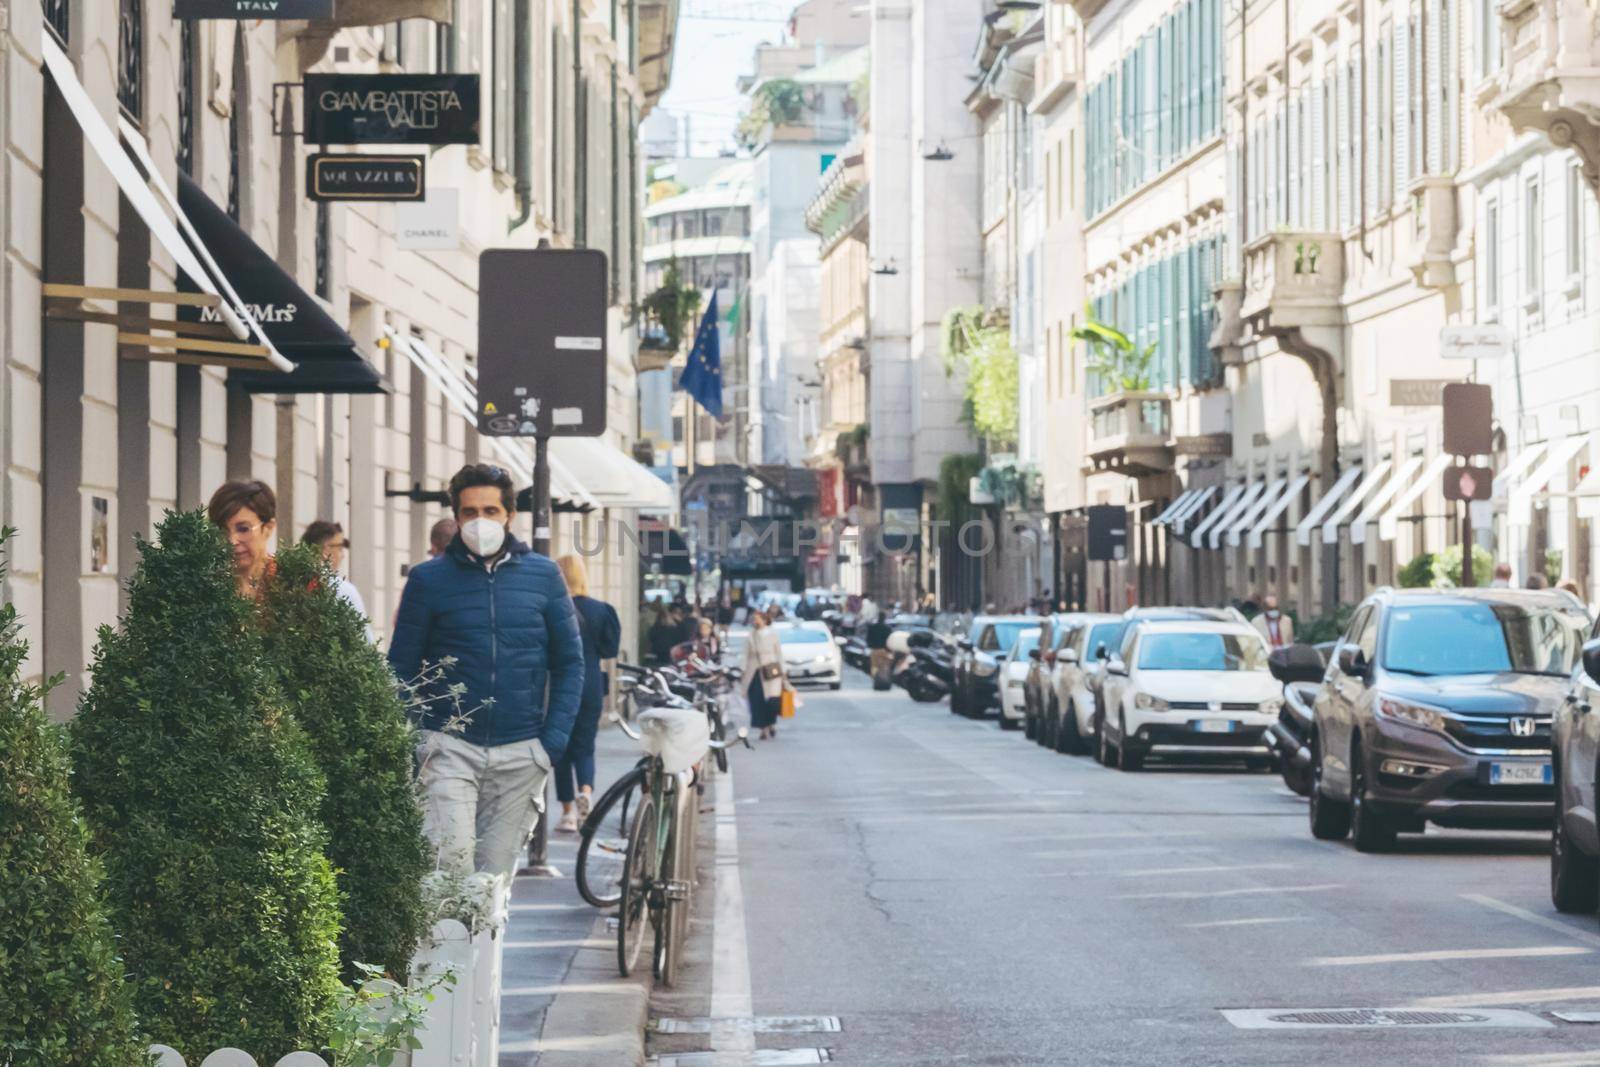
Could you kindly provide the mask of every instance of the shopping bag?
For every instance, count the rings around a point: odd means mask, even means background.
[[[780,699],[780,718],[794,718],[796,710],[796,694],[794,690],[785,688],[782,692]]]

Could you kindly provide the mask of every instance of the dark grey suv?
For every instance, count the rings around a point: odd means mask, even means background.
[[[1312,742],[1311,832],[1320,839],[1337,840],[1351,834],[1359,851],[1379,851],[1393,844],[1397,832],[1420,832],[1426,823],[1469,828],[1549,827],[1553,810],[1551,723],[1579,657],[1588,618],[1574,599],[1562,592],[1491,589],[1439,591],[1382,589],[1360,605],[1337,649],[1316,700]]]

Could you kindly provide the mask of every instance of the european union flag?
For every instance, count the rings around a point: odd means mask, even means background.
[[[680,377],[679,384],[706,412],[716,418],[722,418],[722,384],[720,362],[720,336],[717,309],[717,294],[713,291],[710,301],[703,315],[685,368]]]

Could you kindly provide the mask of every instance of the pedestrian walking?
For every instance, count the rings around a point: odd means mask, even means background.
[[[676,643],[678,626],[668,609],[657,603],[655,610],[655,617],[648,633],[648,648],[651,661],[656,664],[664,664],[670,662],[672,648]]]
[[[1513,575],[1513,568],[1507,563],[1502,562],[1495,565],[1493,573],[1493,578],[1490,584],[1491,588],[1510,588]]]
[[[679,646],[674,655],[674,659],[688,658],[691,654],[709,663],[716,663],[721,657],[721,643],[716,634],[716,628],[710,618],[700,618],[698,626],[698,630],[694,639]]]
[[[578,712],[565,752],[555,765],[555,789],[563,812],[556,828],[560,832],[575,832],[579,821],[589,815],[595,776],[595,742],[609,679],[602,669],[602,661],[616,658],[620,648],[620,619],[611,604],[589,597],[587,571],[581,557],[569,554],[560,557],[557,561],[573,603],[583,647],[584,684]]]
[[[1292,619],[1280,611],[1276,594],[1268,593],[1261,599],[1262,611],[1251,621],[1254,627],[1266,641],[1270,649],[1282,648],[1294,643],[1294,628]]]
[[[546,780],[565,753],[584,689],[584,654],[573,604],[556,564],[510,534],[515,495],[510,476],[499,467],[471,463],[450,479],[449,495],[459,530],[444,554],[413,567],[405,584],[389,660],[399,679],[413,685],[420,705],[419,776],[424,795],[424,831],[443,864],[511,876],[516,858],[534,827]]]
[[[266,580],[272,573],[272,541],[276,531],[276,503],[274,491],[263,482],[234,480],[225,483],[213,493],[208,505],[208,519],[222,531],[230,546],[237,590],[240,596],[252,600],[259,599]]]
[[[746,642],[741,677],[747,680],[747,692],[752,726],[760,731],[761,739],[775,739],[779,704],[783,693],[789,686],[782,658],[781,643],[765,612],[757,610],[750,615],[751,629]]]
[[[1549,588],[1550,584],[1546,576],[1540,573],[1534,573],[1529,576],[1525,583],[1525,588],[1532,590],[1545,590]]]
[[[887,647],[887,641],[893,630],[888,621],[880,616],[875,618],[866,625],[865,642],[870,652],[870,666],[874,689],[880,691],[889,689],[891,685],[891,675],[893,656]]]
[[[1587,610],[1588,605],[1579,585],[1574,579],[1569,578],[1563,580],[1558,584],[1557,588],[1568,593],[1581,605]]]
[[[446,551],[458,532],[458,524],[454,519],[449,517],[437,520],[430,529],[429,538],[429,558],[434,558],[441,555]]]
[[[362,618],[368,643],[376,643],[377,639],[368,616],[364,601],[357,587],[340,572],[351,544],[340,523],[319,519],[309,524],[302,535],[302,543],[315,545],[319,547],[336,579],[335,591],[338,597],[350,605]]]

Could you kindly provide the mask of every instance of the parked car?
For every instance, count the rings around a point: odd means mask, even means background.
[[[1582,670],[1574,675],[1567,693],[1554,715],[1552,768],[1555,797],[1551,855],[1551,893],[1555,908],[1566,913],[1594,913],[1600,905],[1600,828],[1597,824],[1597,776],[1600,772],[1600,672],[1600,626],[1596,627],[1581,653]]]
[[[1026,738],[1036,740],[1038,728],[1048,701],[1056,654],[1069,637],[1076,622],[1082,615],[1075,613],[1057,613],[1042,617],[1040,623],[1041,632],[1037,652],[1029,652],[1030,662],[1023,688],[1024,729]]]
[[[778,634],[786,672],[792,684],[797,688],[804,685],[825,685],[831,689],[838,690],[842,683],[842,654],[831,632],[824,623],[813,621],[799,622],[779,622],[772,625]]]
[[[1392,845],[1398,832],[1421,832],[1426,822],[1464,828],[1549,827],[1555,810],[1554,768],[1551,758],[1552,719],[1569,691],[1569,677],[1579,660],[1588,617],[1575,600],[1561,591],[1382,589],[1359,605],[1316,698],[1312,750],[1315,783],[1311,794],[1310,829],[1318,839],[1339,840],[1351,835],[1358,850],[1379,851]]]
[[[972,717],[984,717],[990,708],[998,708],[1000,701],[998,676],[1000,661],[1023,630],[1038,627],[1038,616],[976,616],[969,626],[966,636],[959,640],[951,699],[951,712]]]
[[[1001,661],[1000,678],[1000,706],[999,723],[1002,730],[1019,729],[1023,726],[1025,696],[1024,689],[1029,671],[1034,662],[1031,654],[1038,652],[1041,628],[1033,627],[1021,631]]]
[[[1190,619],[1179,621],[1143,621],[1129,629],[1120,652],[1107,659],[1102,689],[1099,752],[1101,761],[1127,771],[1139,770],[1148,756],[1196,758],[1245,758],[1265,767],[1270,757],[1262,737],[1278,716],[1282,688],[1268,670],[1268,648],[1249,623]]]
[[[1125,623],[1119,615],[1085,614],[1076,617],[1065,639],[1056,650],[1037,737],[1041,744],[1056,751],[1077,754],[1088,752],[1094,729],[1096,695],[1103,662],[1100,652],[1119,647]]]

